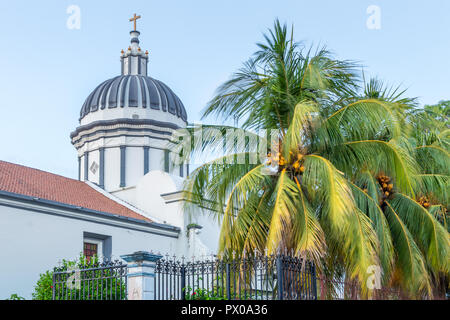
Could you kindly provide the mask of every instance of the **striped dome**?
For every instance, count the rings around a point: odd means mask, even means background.
[[[160,81],[144,75],[121,75],[103,82],[89,95],[82,107],[80,114],[80,120],[89,113],[98,111],[99,109],[116,108],[149,108],[168,112],[187,122],[187,114],[182,102],[167,85]]]

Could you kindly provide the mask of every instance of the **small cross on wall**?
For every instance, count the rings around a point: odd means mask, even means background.
[[[130,18],[129,20],[130,22],[134,22],[134,31],[138,30],[136,29],[137,25],[136,23],[138,19],[142,18],[141,17],[140,15],[138,16],[135,12],[134,17]]]

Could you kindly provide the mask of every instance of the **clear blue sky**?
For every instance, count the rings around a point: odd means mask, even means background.
[[[421,103],[435,103],[443,99],[450,99],[449,73],[450,69],[450,0],[415,1],[411,0],[324,0],[320,1],[290,0],[268,1],[264,0],[190,1],[175,0],[155,1],[70,0],[12,1],[0,0],[0,68],[2,75],[0,79],[0,159],[30,166],[75,178],[77,174],[77,159],[75,150],[70,142],[69,135],[78,124],[79,111],[85,99],[94,87],[104,80],[120,73],[119,55],[121,48],[128,48],[131,25],[128,20],[134,12],[143,15],[137,26],[141,33],[141,47],[150,51],[149,75],[161,80],[169,85],[185,103],[190,121],[199,120],[201,110],[212,96],[216,87],[230,76],[255,50],[255,45],[277,17],[282,21],[294,24],[296,39],[316,44],[324,44],[340,58],[357,60],[366,66],[370,75],[377,76],[393,84],[402,84],[411,96],[419,97]],[[366,26],[367,15],[366,10],[369,5],[378,5],[381,10],[381,30],[369,30]],[[66,26],[68,5],[79,5],[81,12],[81,30],[69,30]]]

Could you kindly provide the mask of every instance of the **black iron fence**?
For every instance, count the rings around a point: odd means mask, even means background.
[[[64,266],[59,268],[55,268],[53,274],[52,295],[54,300],[127,300],[127,265],[119,261],[106,261],[102,263],[92,264],[88,266],[81,266],[75,265],[72,267]]]
[[[318,299],[323,300],[364,300],[368,299],[373,300],[408,300],[412,299],[433,300],[445,300],[446,296],[444,291],[437,288],[433,288],[433,292],[427,293],[426,292],[422,293],[418,296],[413,296],[409,293],[404,291],[400,288],[396,287],[389,287],[381,286],[370,291],[363,292],[360,284],[355,280],[350,280],[342,278],[328,278],[322,274],[317,277],[318,289]]]
[[[317,299],[316,276],[314,265],[297,257],[293,257],[286,255],[257,255],[229,259],[213,257],[206,259],[187,261],[166,257],[156,262],[154,289],[156,300],[313,300]]]
[[[154,285],[153,296],[154,300],[318,300],[341,300],[378,299],[387,300],[410,299],[409,295],[399,289],[389,287],[377,289],[370,292],[370,296],[361,292],[360,284],[356,281],[340,278],[330,278],[323,275],[317,276],[314,264],[297,257],[281,254],[275,255],[256,254],[249,256],[228,258],[216,257],[187,261],[180,259],[166,257],[156,261],[153,280]],[[52,295],[53,300],[127,300],[127,284],[128,268],[127,264],[120,261],[106,261],[102,263],[66,264],[53,270]],[[429,296],[425,295],[422,299],[445,299],[441,292],[436,292]]]

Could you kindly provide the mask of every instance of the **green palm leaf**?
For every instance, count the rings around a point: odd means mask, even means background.
[[[360,100],[345,106],[326,119],[324,127],[328,135],[336,145],[343,142],[335,139],[335,137],[343,137],[344,141],[373,140],[378,140],[382,138],[393,139],[400,137],[402,132],[398,118],[395,113],[390,109],[395,109],[395,105],[389,102],[373,99]]]
[[[398,271],[399,281],[400,285],[414,296],[418,296],[419,294],[424,292],[429,294],[431,290],[430,283],[430,279],[427,272],[425,260],[421,252],[417,246],[411,234],[398,214],[388,202],[386,202],[386,216],[390,227],[397,259],[396,267]]]
[[[356,207],[351,189],[342,174],[325,158],[315,155],[307,155],[305,161],[305,172],[303,176],[303,183],[305,184],[309,197],[320,203],[320,222],[325,232],[327,244],[331,245],[337,249],[346,265],[349,277],[358,279],[363,288],[367,290],[366,283],[368,275],[367,271],[370,266],[379,265],[377,252],[378,244],[377,238],[368,218]]]
[[[350,183],[356,203],[359,209],[369,217],[371,224],[377,235],[380,247],[379,248],[379,254],[381,265],[382,266],[384,283],[386,284],[389,279],[390,279],[394,261],[394,251],[391,234],[390,232],[388,223],[384,214],[377,200],[373,198],[356,185],[352,183]]]
[[[448,233],[440,223],[423,207],[411,198],[401,194],[396,194],[394,198],[390,201],[390,205],[398,214],[404,222],[413,236],[416,242],[423,251],[428,263],[435,273],[442,272],[446,274],[450,272],[449,258],[450,254],[450,245]]]
[[[284,236],[289,234],[287,231],[291,229],[293,216],[299,206],[299,201],[300,201],[297,187],[293,181],[288,176],[285,169],[280,174],[280,175],[272,197],[273,207],[270,225],[267,240],[267,246],[269,253],[274,253],[282,249],[292,249],[288,247],[290,241]]]
[[[414,181],[412,177],[416,172],[417,165],[412,157],[408,153],[408,151],[401,147],[394,141],[387,142],[378,140],[368,140],[366,141],[355,141],[346,143],[342,146],[338,147],[334,153],[338,164],[347,172],[352,175],[356,168],[366,168],[372,172],[384,173],[395,179],[397,187],[403,192],[414,197]]]

